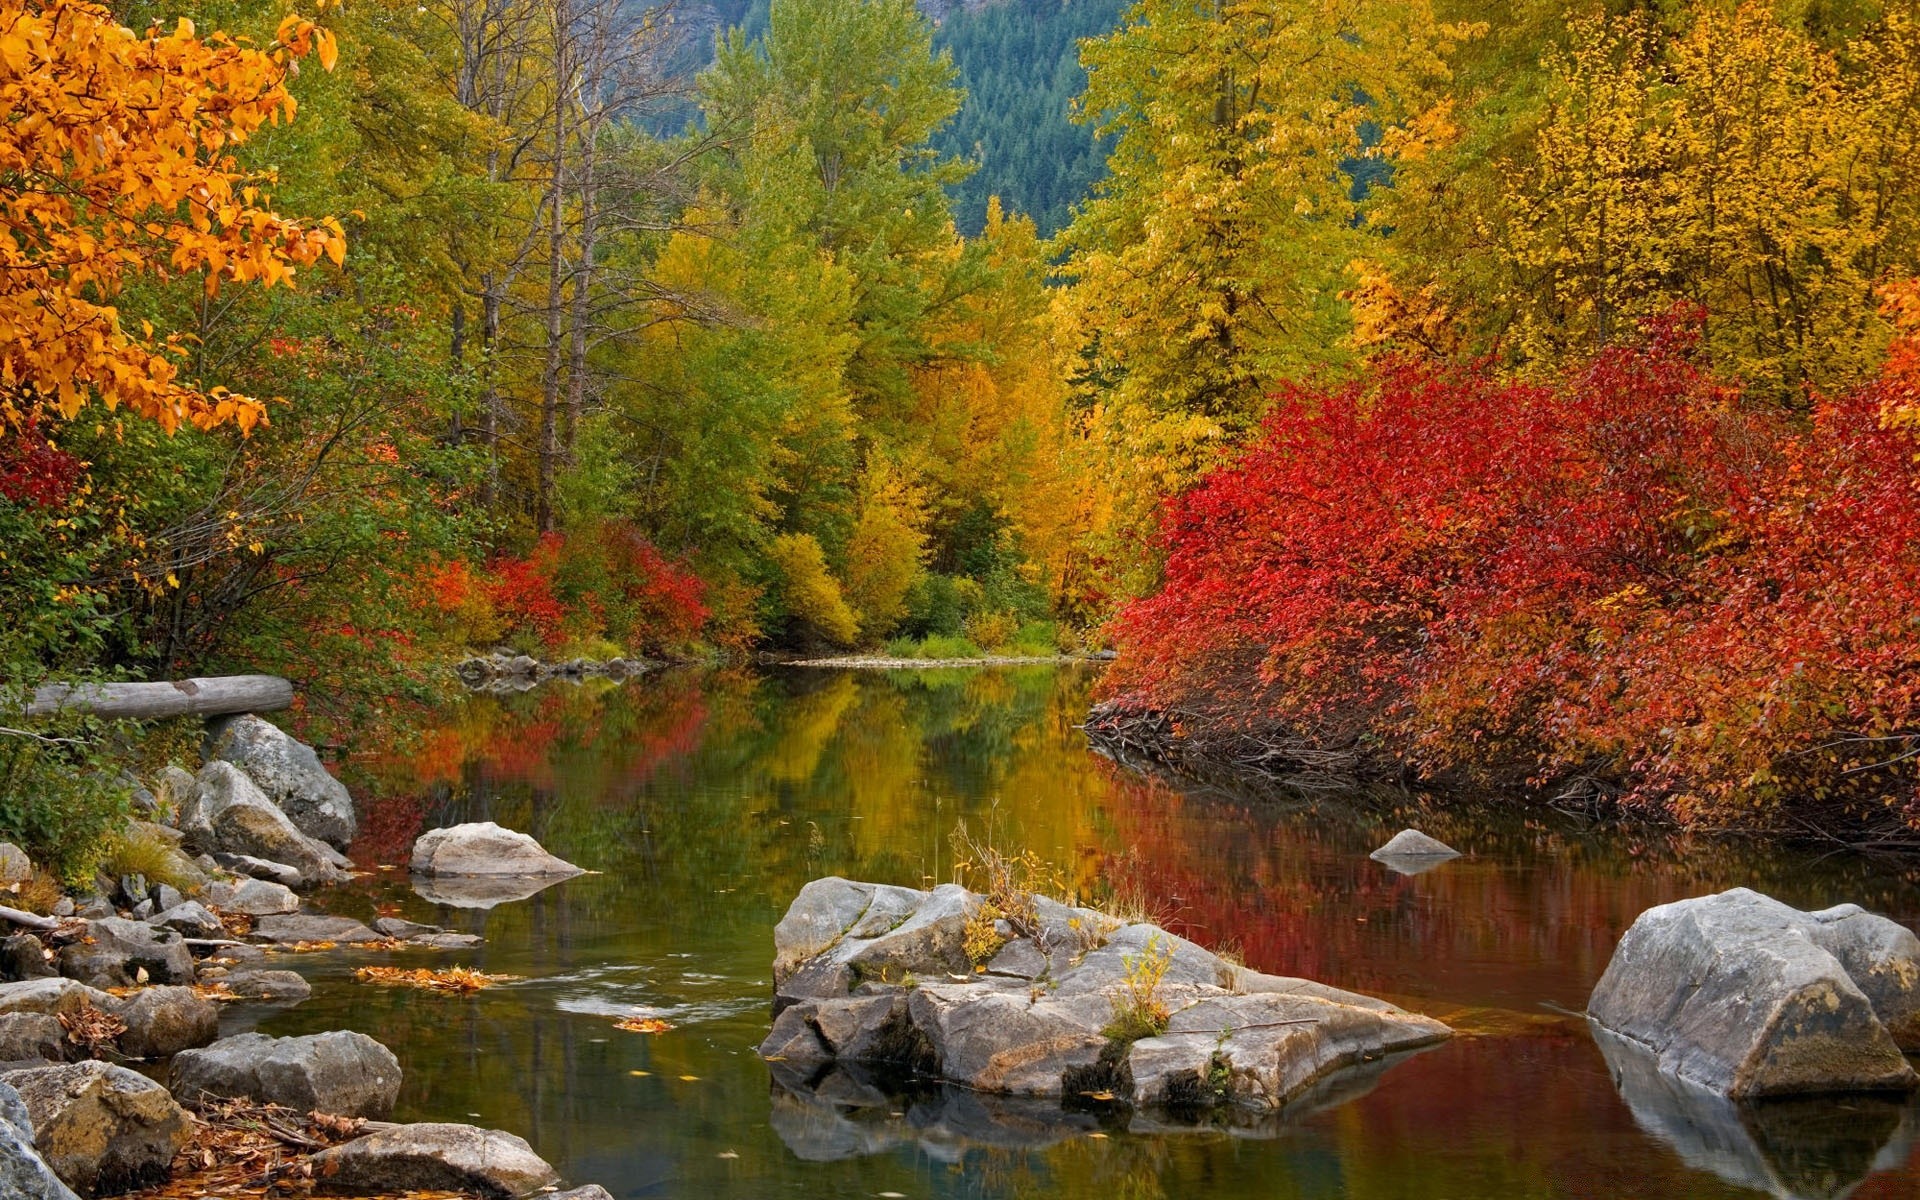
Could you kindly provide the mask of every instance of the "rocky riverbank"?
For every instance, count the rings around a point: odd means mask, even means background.
[[[304,897],[353,877],[354,865],[343,853],[358,827],[354,799],[308,748],[254,715],[213,721],[199,771],[170,765],[136,793],[154,874],[98,878],[92,891],[59,897],[43,914],[0,905],[0,920],[13,931],[0,939],[0,1196],[60,1200],[154,1190],[156,1195],[256,1196],[293,1181],[338,1195],[391,1196],[422,1192],[502,1200],[556,1187],[559,1176],[527,1143],[511,1133],[448,1123],[391,1124],[405,1066],[393,1050],[351,1029],[283,1039],[248,1032],[222,1038],[222,1011],[233,1002],[278,1006],[302,1003],[312,990],[294,964],[300,951],[330,948],[459,950],[480,938],[387,916],[365,923],[309,907]],[[582,873],[524,835],[484,822],[428,831],[417,840],[410,864],[418,888],[454,905],[491,907]],[[39,877],[19,848],[0,843],[0,883],[16,888]],[[579,1200],[606,1200],[604,1191],[591,1187],[560,1194]]]

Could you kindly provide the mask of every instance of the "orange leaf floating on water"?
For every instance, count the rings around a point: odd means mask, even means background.
[[[413,987],[425,990],[464,993],[477,991],[496,983],[519,978],[511,975],[489,975],[467,968],[454,968],[443,970],[394,968],[390,967],[365,967],[355,970],[355,979],[361,982]]]
[[[625,1031],[652,1034],[663,1033],[673,1028],[672,1024],[660,1018],[631,1017],[616,1022],[615,1027]]]

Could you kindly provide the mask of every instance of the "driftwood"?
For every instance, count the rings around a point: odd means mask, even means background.
[[[0,919],[13,924],[36,930],[49,931],[55,929],[58,924],[56,920],[9,907],[0,906]]]
[[[223,715],[282,710],[293,704],[294,687],[287,679],[263,675],[243,675],[148,683],[120,683],[46,684],[38,687],[25,715],[36,717],[67,711],[85,712],[113,719],[147,720],[186,715]]]

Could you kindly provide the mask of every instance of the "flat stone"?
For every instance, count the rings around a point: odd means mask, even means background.
[[[272,1003],[302,1003],[311,996],[312,988],[303,976],[290,970],[243,969],[229,971],[221,981],[233,994],[243,999]]]
[[[375,942],[383,940],[380,935],[362,923],[349,918],[317,914],[300,913],[261,917],[255,925],[254,936],[260,940],[277,944],[313,943],[318,942],[351,943]]]
[[[484,940],[480,935],[464,933],[442,932],[419,935],[406,939],[406,945],[442,950],[465,949],[481,944]]]
[[[109,1010],[115,999],[108,993],[68,978],[44,978],[34,980],[0,984],[0,1014],[19,1012],[39,1013],[56,1016],[76,1014],[88,1007]]]
[[[557,1173],[523,1140],[511,1134],[462,1124],[428,1123],[392,1127],[319,1152],[311,1158],[317,1190],[335,1194],[363,1194],[412,1191],[470,1191],[493,1200],[512,1200],[557,1182]]]
[[[1743,887],[1661,906],[1644,911],[1623,937],[1588,1003],[1589,1015],[1602,1027],[1650,1050],[1661,1070],[1723,1096],[1750,1098],[1839,1091],[1912,1090],[1920,1082],[1879,1011],[1911,1037],[1915,986],[1920,984],[1920,940],[1902,927],[1852,908],[1807,914]],[[1871,996],[1854,976],[1855,970],[1866,980]]]
[[[383,916],[375,919],[371,924],[374,930],[387,937],[402,940],[428,934],[435,934],[443,932],[442,927],[414,922],[397,917]]]
[[[274,1038],[257,1033],[240,1034],[174,1057],[169,1083],[176,1096],[193,1103],[230,1098],[283,1105],[301,1112],[316,1111],[342,1116],[384,1119],[391,1113],[403,1077],[397,1059],[379,1042],[355,1031],[336,1031],[300,1037]]]
[[[239,875],[274,882],[288,888],[301,887],[305,880],[299,869],[284,863],[275,862],[249,855],[221,852],[212,855],[213,860],[220,866]]]
[[[111,1195],[167,1180],[173,1158],[190,1141],[191,1127],[187,1115],[163,1087],[126,1068],[98,1061],[8,1071],[3,1081],[17,1091],[31,1119],[36,1150],[58,1176],[76,1190],[90,1196]]]

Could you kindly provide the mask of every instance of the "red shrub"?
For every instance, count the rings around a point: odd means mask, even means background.
[[[1460,368],[1390,361],[1344,389],[1292,388],[1282,394],[1259,442],[1169,506],[1164,533],[1168,559],[1163,591],[1128,608],[1117,621],[1122,687],[1191,723],[1303,733],[1324,744],[1356,745],[1430,775],[1464,771],[1496,778],[1601,775],[1693,818],[1723,819],[1750,803],[1832,790],[1840,768],[1872,754],[1821,748],[1837,737],[1913,733],[1919,725],[1920,504],[1911,439],[1876,422],[1883,398],[1872,388],[1825,405],[1810,431],[1771,411],[1752,410],[1689,362],[1693,325],[1676,319],[1653,327],[1642,345],[1611,350],[1554,387],[1503,382]]]
[[[0,428],[0,496],[14,504],[49,509],[64,503],[78,484],[84,465],[80,459],[53,446],[30,420],[14,429]]]

